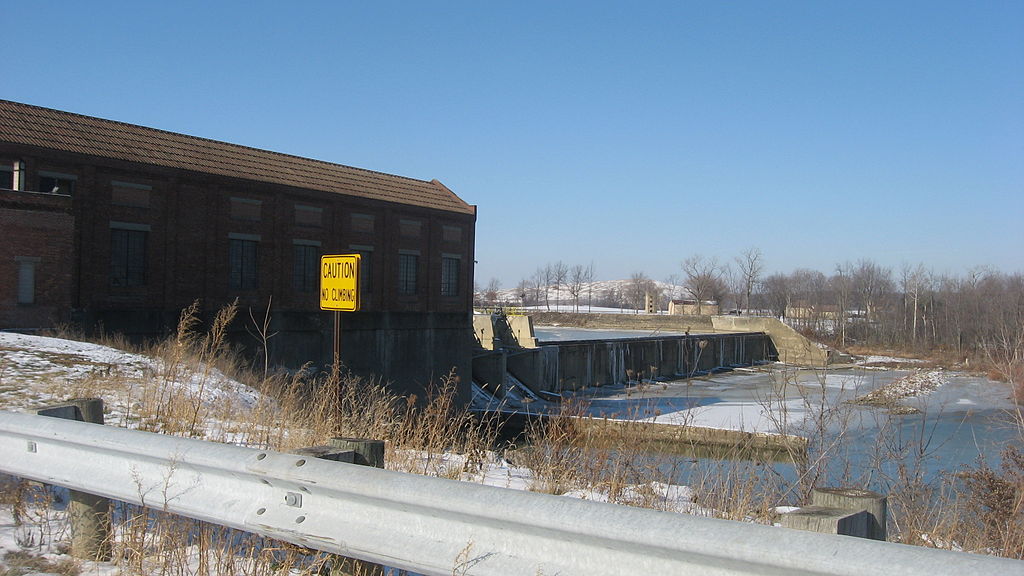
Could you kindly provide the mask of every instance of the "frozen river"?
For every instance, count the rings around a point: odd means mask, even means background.
[[[954,472],[962,466],[975,464],[980,456],[997,466],[1001,450],[1010,442],[1021,442],[1021,427],[1015,424],[1016,410],[1007,385],[977,376],[922,367],[915,370],[913,360],[899,361],[904,370],[857,367],[824,371],[774,365],[748,370],[743,369],[686,380],[593,388],[574,393],[575,397],[586,400],[591,415],[757,432],[794,434],[812,439],[812,449],[826,450],[835,462],[842,462],[842,474],[855,476],[894,472],[900,463],[917,467],[929,478],[943,472]],[[932,391],[898,400],[899,410],[851,403],[856,398],[917,373],[936,386]],[[590,329],[546,326],[534,329],[539,342],[633,338],[674,334],[665,332]]]
[[[900,463],[920,472],[927,481],[944,472],[954,472],[964,465],[974,464],[981,455],[992,465],[998,464],[1000,451],[1010,442],[1021,442],[1020,429],[1013,425],[1014,404],[1010,400],[1007,385],[962,373],[926,370],[922,373],[937,386],[933,391],[898,401],[898,405],[918,411],[902,415],[885,408],[850,403],[857,397],[890,384],[912,373],[908,370],[856,368],[819,371],[773,365],[759,370],[726,372],[686,381],[658,382],[640,385],[594,388],[575,394],[587,400],[592,415],[758,432],[795,434],[812,439],[812,459],[825,450],[830,460],[828,474],[834,482],[864,477],[869,483],[873,474],[894,475]]]

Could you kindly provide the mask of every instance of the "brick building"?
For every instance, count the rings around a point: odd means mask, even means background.
[[[472,288],[476,210],[439,182],[418,180],[23,104],[0,100],[0,227],[5,237],[0,246],[0,329],[33,329],[67,321],[131,335],[160,335],[173,329],[180,310],[199,298],[207,315],[237,298],[242,309],[234,328],[236,340],[253,349],[261,344],[247,335],[248,309],[259,319],[271,307],[270,353],[277,362],[293,366],[308,362],[324,366],[331,361],[333,313],[318,310],[319,257],[323,254],[358,253],[362,255],[361,311],[343,315],[342,357],[346,366],[359,373],[376,375],[414,392],[452,369],[468,376],[471,359]]]

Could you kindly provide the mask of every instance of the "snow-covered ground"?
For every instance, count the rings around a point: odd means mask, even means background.
[[[925,395],[930,393],[947,382],[944,371],[938,370],[930,371],[914,372],[899,378],[884,386],[856,398],[854,402],[873,405],[890,406],[905,398]]]
[[[942,413],[950,431],[970,439],[948,445],[967,451],[960,460],[970,462],[976,457],[985,433],[971,426],[1006,406],[1005,395],[985,380],[955,373],[929,377],[929,372],[854,369],[824,373],[780,366],[746,369],[680,382],[654,382],[597,388],[574,394],[588,403],[590,414],[615,418],[641,419],[655,422],[772,433],[800,433],[802,429],[820,424],[822,402],[834,407],[870,390],[891,388],[900,392],[895,401]],[[138,413],[161,398],[144,392],[155,380],[166,394],[178,394],[207,403],[235,405],[240,418],[260,399],[257,392],[208,366],[166,365],[161,361],[99,345],[59,339],[0,332],[0,409],[26,411],[50,403],[85,395],[101,395],[107,403],[107,424],[139,428]],[[67,539],[61,509],[30,509],[30,521],[17,526],[9,509],[0,509],[0,574],[4,574],[6,552],[26,551],[58,563],[67,558],[60,553]],[[529,468],[517,465],[496,454],[489,454],[481,467],[467,466],[464,457],[456,455],[423,457],[424,472],[511,489],[538,489],[540,485]],[[694,491],[685,486],[650,482],[625,488],[615,500],[626,503],[633,502],[680,513],[713,514],[694,503]],[[558,409],[524,390],[510,392],[506,400],[525,410]],[[607,491],[597,488],[571,488],[565,496],[601,501],[610,499]],[[83,573],[106,575],[119,572],[115,564],[84,562]],[[909,359],[870,357],[864,363],[913,365]],[[209,439],[223,440],[226,436],[220,428],[200,431]],[[850,410],[872,411],[876,408],[857,406]],[[862,435],[869,439],[876,433],[869,430]]]
[[[106,424],[123,427],[139,427],[140,419],[159,410],[157,404],[165,397],[173,396],[191,399],[207,407],[216,405],[218,413],[244,413],[255,406],[259,395],[255,390],[227,377],[215,368],[204,364],[194,365],[184,361],[171,364],[161,360],[97,344],[64,339],[0,331],[0,409],[29,409],[74,397],[97,396],[104,398]],[[224,439],[223,431],[218,430],[218,439]],[[149,422],[148,429],[154,429],[154,422]]]
[[[920,364],[925,363],[925,360],[899,357],[874,355],[868,355],[859,361],[858,363],[864,366],[885,365],[899,365]]]
[[[75,397],[98,395],[104,398],[106,424],[137,428],[142,422],[135,416],[146,407],[140,404],[159,400],[160,395],[147,394],[143,389],[157,381],[163,394],[176,394],[210,403],[235,405],[240,418],[258,401],[258,392],[225,376],[210,366],[167,365],[162,361],[100,345],[56,338],[0,332],[0,410],[27,411]],[[0,574],[42,574],[55,569],[41,564],[39,558],[55,563],[72,563],[64,553],[69,536],[61,502],[49,508],[30,508],[22,523],[15,522],[9,507],[0,508]],[[536,489],[537,482],[529,468],[514,465],[498,455],[490,454],[484,466],[474,469],[465,465],[464,457],[455,454],[423,459],[430,472],[448,477],[459,474],[463,480],[512,489],[525,490]],[[689,488],[652,482],[626,488],[619,501],[654,502],[660,509],[684,513],[711,513],[693,504],[693,495]],[[115,563],[80,562],[82,573],[105,576],[121,573]],[[599,488],[570,490],[565,496],[600,501],[608,500],[608,494]],[[36,567],[26,571],[16,566],[19,554],[24,552],[35,559]],[[220,440],[226,436],[218,423],[218,429],[200,431],[203,437]]]

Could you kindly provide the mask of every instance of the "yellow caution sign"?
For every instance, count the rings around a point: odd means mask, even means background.
[[[358,311],[360,307],[359,292],[359,284],[360,254],[349,254],[347,255],[321,255],[320,296],[320,308],[324,310],[345,311]]]

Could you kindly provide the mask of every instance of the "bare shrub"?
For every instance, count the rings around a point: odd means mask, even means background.
[[[967,521],[978,528],[973,533],[979,540],[974,546],[995,551],[1000,555],[1011,558],[1024,559],[1024,453],[1016,446],[1010,445],[1003,451],[1000,469],[992,469],[984,460],[980,460],[975,468],[964,471],[961,475],[964,481],[966,492]]]
[[[563,494],[581,484],[582,471],[589,467],[584,461],[586,457],[586,442],[579,428],[579,419],[583,414],[583,406],[566,401],[561,405],[558,413],[545,418],[532,421],[527,432],[526,446],[515,451],[509,455],[515,464],[528,468],[532,472],[528,488],[533,491],[554,494]]]

